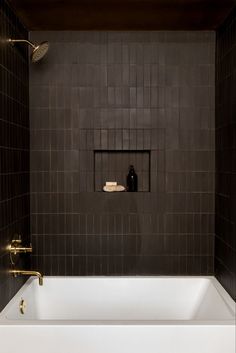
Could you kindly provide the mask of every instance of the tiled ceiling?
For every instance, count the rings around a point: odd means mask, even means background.
[[[236,4],[236,0],[10,0],[21,20],[29,30],[215,30],[224,20]]]

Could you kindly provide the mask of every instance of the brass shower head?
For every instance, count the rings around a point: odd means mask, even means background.
[[[33,43],[28,40],[22,39],[8,39],[8,42],[12,44],[17,43],[26,43],[32,47],[33,49],[31,55],[31,62],[37,62],[41,60],[45,55],[47,52],[49,48],[49,43],[46,41],[43,42],[37,45]]]

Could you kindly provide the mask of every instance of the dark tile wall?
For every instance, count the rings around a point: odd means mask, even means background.
[[[236,9],[217,33],[216,92],[216,229],[215,252],[215,271],[217,277],[234,299],[236,299],[236,59]]]
[[[31,178],[31,223],[32,243],[37,252],[32,258],[32,266],[41,269],[44,273],[54,275],[101,275],[212,274],[214,270],[214,218],[215,140],[214,136],[215,102],[215,32],[60,32],[31,32],[30,36],[33,41],[49,40],[51,46],[47,58],[36,65],[30,67]],[[133,151],[150,150],[150,170],[151,178],[150,192],[108,194],[94,191],[94,150]]]
[[[28,62],[27,47],[13,47],[8,44],[4,43],[4,39],[11,37],[18,38],[27,38],[27,32],[14,14],[9,6],[6,2],[1,0],[0,3],[0,37],[1,41],[0,46],[0,310],[3,308],[20,287],[25,279],[21,278],[16,279],[10,276],[7,272],[10,266],[9,255],[5,249],[15,233],[21,234],[24,242],[30,241],[29,228],[30,213],[29,180],[29,114],[28,91],[29,87],[28,74]],[[19,267],[27,267],[27,259],[22,257],[18,264]]]

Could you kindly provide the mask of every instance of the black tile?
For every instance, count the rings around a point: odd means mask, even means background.
[[[29,103],[28,90],[29,86],[28,71],[28,54],[26,46],[19,47],[3,46],[0,52],[0,152],[0,274],[1,278],[0,283],[0,311],[16,293],[25,281],[25,278],[19,277],[16,279],[6,274],[10,266],[9,254],[5,252],[6,247],[10,242],[14,234],[21,234],[24,243],[30,243],[30,193],[29,176],[30,172],[29,167]],[[6,1],[1,1],[0,22],[0,36],[6,38],[10,37],[27,38],[27,32]],[[20,259],[18,266],[27,269],[30,265],[28,255]],[[40,140],[40,134],[36,137]],[[37,146],[41,145],[37,141]]]
[[[210,38],[206,44],[205,33],[148,33],[148,39],[145,33],[109,33],[99,36],[89,33],[72,33],[76,45],[69,43],[69,37],[59,32],[30,32],[30,38],[38,42],[46,37],[50,38],[50,54],[46,68],[30,66],[30,83],[32,87],[31,114],[31,182],[33,194],[31,206],[32,237],[39,248],[34,260],[45,274],[103,275],[212,274],[214,234],[214,171],[215,167],[214,144],[214,81],[211,76],[214,68],[214,36],[209,34]],[[128,165],[134,163],[139,179],[139,193],[123,193],[109,194],[100,192],[105,181],[113,179],[125,185]],[[52,259],[44,253],[43,243],[39,240],[43,233],[51,238],[56,237],[57,247]],[[58,54],[59,45],[67,46],[68,51]],[[59,65],[63,66],[63,70],[58,70]]]
[[[235,260],[236,256],[235,237],[236,214],[234,210],[235,208],[235,192],[236,188],[235,179],[235,158],[236,154],[235,145],[235,136],[234,134],[236,125],[235,120],[231,118],[236,115],[236,108],[234,95],[235,87],[235,42],[236,34],[235,30],[236,20],[236,13],[235,9],[226,21],[217,32],[216,51],[216,208],[215,229],[216,233],[215,248],[215,272],[218,279],[234,299],[236,298],[236,275]]]

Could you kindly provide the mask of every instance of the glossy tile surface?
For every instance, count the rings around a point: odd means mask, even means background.
[[[216,230],[215,253],[215,268],[217,277],[234,299],[236,299],[236,214],[235,210],[236,200],[236,143],[236,123],[235,119],[236,113],[236,102],[235,98],[236,86],[236,65],[235,61],[236,35],[236,12],[235,10],[217,33],[217,65],[216,70],[217,74],[216,87],[216,163]]]
[[[15,233],[22,234],[22,241],[26,243],[30,241],[29,228],[30,215],[29,196],[30,189],[29,180],[29,114],[28,91],[29,87],[28,74],[28,61],[27,48],[24,46],[12,46],[1,42],[0,49],[0,311],[2,309],[25,281],[21,278],[12,278],[6,272],[9,268],[10,264],[9,255],[5,250]],[[0,1],[0,38],[27,38],[27,32],[5,1]],[[18,267],[26,267],[28,261],[27,257],[22,257],[17,265]]]

